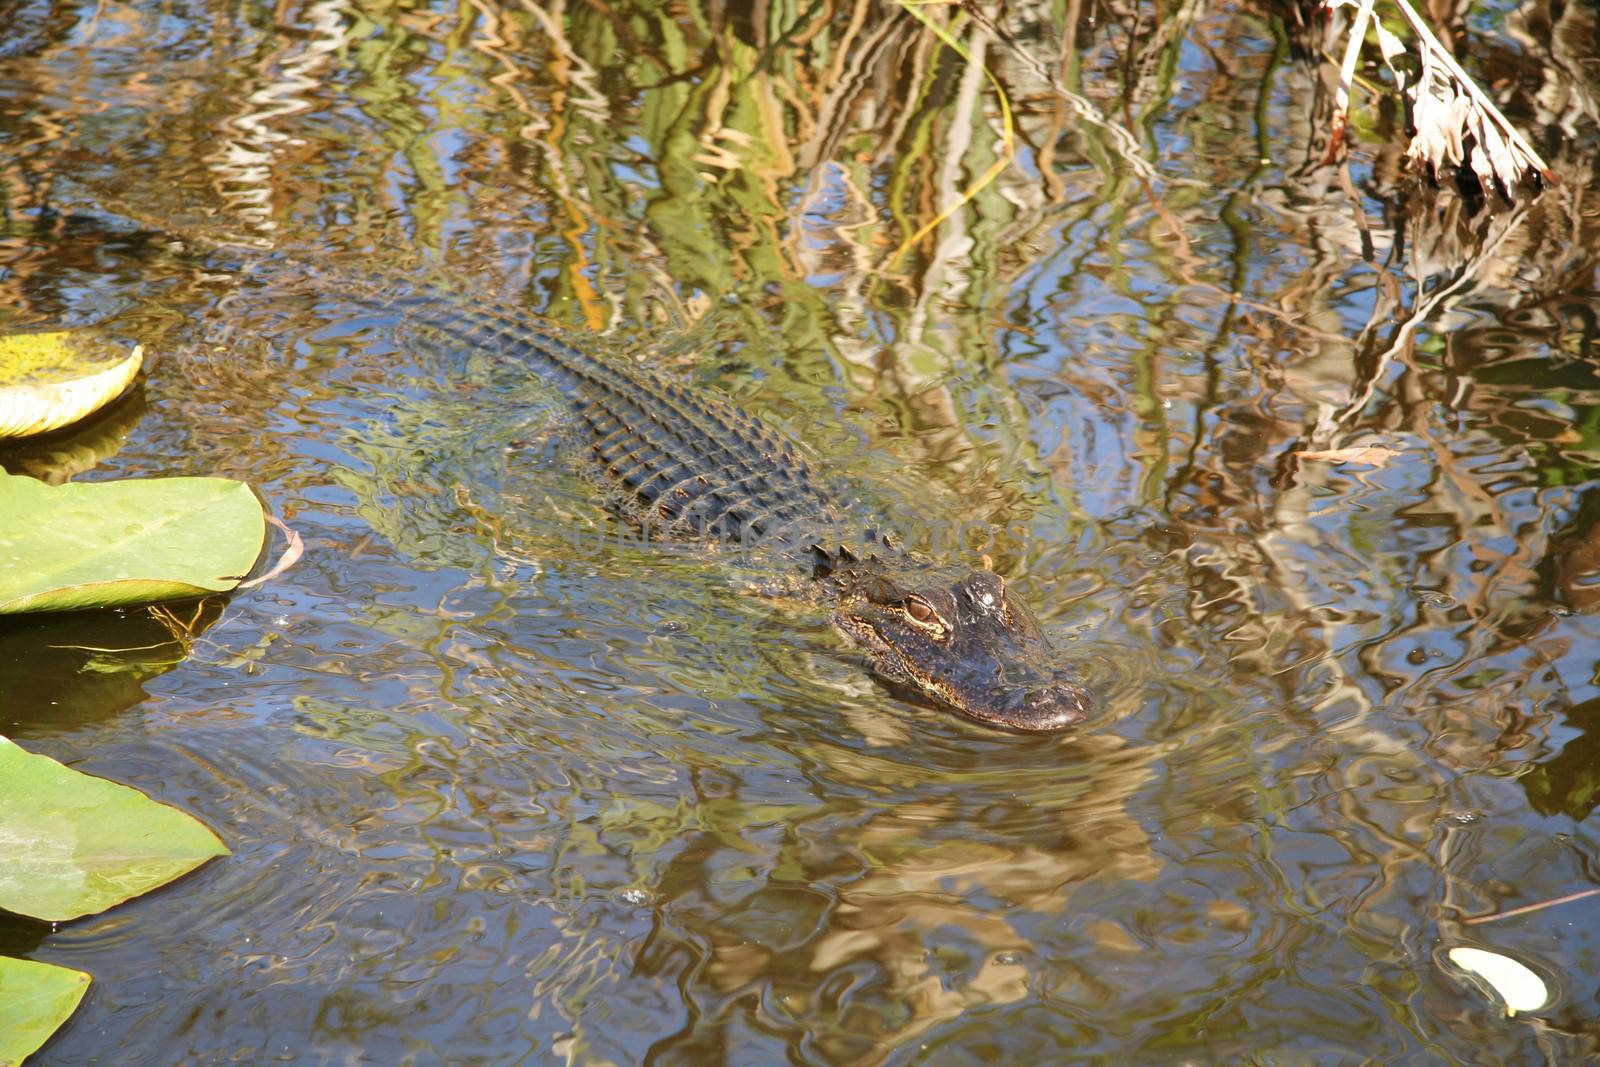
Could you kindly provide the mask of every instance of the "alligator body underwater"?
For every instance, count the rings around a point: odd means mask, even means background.
[[[759,545],[805,562],[820,594],[832,602],[834,627],[863,650],[882,677],[985,724],[1025,731],[1054,731],[1083,720],[1090,704],[1088,693],[1058,668],[1053,651],[1031,615],[994,572],[938,565],[901,549],[871,528],[822,483],[794,443],[724,400],[685,387],[642,367],[604,357],[512,314],[429,289],[383,299],[383,306],[460,344],[546,369],[578,411],[584,444],[629,517],[657,525],[670,536]]]

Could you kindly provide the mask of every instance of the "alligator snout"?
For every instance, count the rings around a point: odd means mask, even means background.
[[[1031,731],[1053,731],[1079,723],[1087,717],[1090,701],[1087,690],[1065,682],[1018,692],[1009,702],[999,720],[1002,724],[1015,729]]]

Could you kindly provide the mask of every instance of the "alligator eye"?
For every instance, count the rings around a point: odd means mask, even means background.
[[[946,627],[943,620],[928,602],[919,597],[910,596],[903,601],[902,606],[908,618],[919,627],[941,633]]]

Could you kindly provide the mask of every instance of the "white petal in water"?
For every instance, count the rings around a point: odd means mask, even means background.
[[[1459,967],[1480,977],[1496,990],[1505,1002],[1509,1013],[1537,1011],[1549,1000],[1547,988],[1539,976],[1523,964],[1504,955],[1468,947],[1456,947],[1448,951],[1448,958]]]

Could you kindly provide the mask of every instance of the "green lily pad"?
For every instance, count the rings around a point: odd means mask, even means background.
[[[50,486],[31,478],[0,473],[0,612],[73,610],[194,597],[233,589],[254,565],[265,539],[265,520],[258,500],[245,483],[219,478],[145,479]]]
[[[227,849],[207,827],[187,814],[152,800],[134,789],[72,770],[49,758],[28,753],[6,738],[0,738],[0,856],[0,909],[48,921],[62,921],[101,911],[178,878],[211,858],[228,854]]]
[[[68,968],[0,956],[0,1067],[13,1067],[39,1048],[73,1013],[87,990],[91,980],[88,974]]]
[[[125,350],[88,336],[59,331],[0,337],[0,437],[24,436],[48,432],[81,420],[122,394],[138,373],[144,357],[140,346]]]

